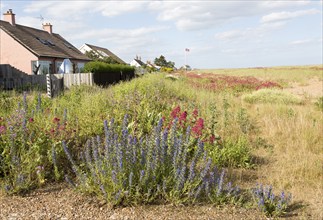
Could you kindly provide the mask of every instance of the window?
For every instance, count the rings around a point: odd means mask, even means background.
[[[76,72],[78,73],[82,73],[83,72],[85,63],[82,63],[78,62],[76,68]]]
[[[36,71],[38,72],[35,74],[39,75],[52,74],[52,66],[54,64],[50,61],[32,61],[32,68],[34,75]],[[38,71],[36,70],[38,69]]]
[[[56,73],[59,73],[60,66],[61,66],[63,62],[59,61],[56,61]]]
[[[65,42],[64,41],[64,45],[70,49],[73,47],[69,44]]]
[[[35,38],[41,43],[48,46],[55,46],[55,44],[50,40],[43,39],[38,37]]]

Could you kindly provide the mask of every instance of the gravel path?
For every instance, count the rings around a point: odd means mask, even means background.
[[[209,205],[197,206],[184,206],[162,205],[153,205],[118,208],[114,209],[105,204],[101,204],[91,197],[84,196],[70,189],[65,185],[55,185],[37,190],[23,197],[15,196],[0,196],[0,219],[62,219],[120,219],[177,219],[235,219],[266,219],[262,214],[254,210],[250,209],[237,208],[229,206],[225,206],[220,208]]]

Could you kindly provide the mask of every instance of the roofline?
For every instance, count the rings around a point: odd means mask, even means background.
[[[24,47],[32,53],[39,58],[42,57],[60,58],[66,59],[66,58],[70,59],[81,60],[88,61],[92,61],[92,59],[88,58],[88,60],[86,59],[80,59],[71,57],[67,57],[53,56],[42,55],[36,52],[31,48],[29,47],[21,41],[14,35],[4,27],[2,26],[0,26],[0,28],[4,31],[15,40]],[[78,51],[79,51],[79,49],[75,47],[75,46],[71,44],[64,38],[60,35],[56,33],[51,33],[54,35],[55,35],[71,45],[72,46]],[[21,26],[27,28],[29,28],[39,31],[47,32],[46,31],[35,28],[22,25],[16,24],[16,26]],[[0,20],[0,21],[9,23],[9,22],[2,20]],[[81,51],[80,53],[82,54]]]
[[[29,47],[19,40],[19,38],[18,38],[12,34],[11,33],[11,32],[7,30],[7,29],[2,26],[0,26],[0,28],[4,31],[15,40],[24,47],[32,53],[38,57],[41,55],[37,53]],[[1,20],[1,21],[6,22],[6,21]],[[8,21],[7,23],[9,23]],[[21,24],[20,26],[22,26]],[[26,27],[25,25],[24,27]],[[16,25],[17,27],[17,24]]]

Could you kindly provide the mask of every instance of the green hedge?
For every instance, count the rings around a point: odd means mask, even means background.
[[[122,80],[128,80],[134,77],[135,73],[135,68],[127,65],[117,64],[109,64],[102,62],[97,61],[93,61],[93,62],[86,63],[84,68],[84,72],[90,72],[94,73],[94,82],[95,84],[105,86],[111,84],[117,83]]]

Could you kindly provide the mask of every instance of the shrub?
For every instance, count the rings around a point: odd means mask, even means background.
[[[163,120],[161,119],[158,124],[150,134],[139,140],[134,136],[129,134],[127,119],[126,115],[120,133],[118,133],[113,120],[109,123],[104,121],[105,137],[103,140],[99,137],[88,140],[85,150],[81,154],[82,162],[79,166],[74,159],[76,157],[70,153],[67,145],[63,143],[63,147],[71,165],[73,171],[77,178],[76,184],[66,175],[66,180],[83,192],[91,193],[114,204],[125,204],[150,203],[154,202],[191,203],[197,201],[211,201],[214,203],[223,203],[237,199],[239,190],[230,184],[225,184],[225,172],[217,169],[212,163],[211,159],[206,157],[203,142],[199,141],[197,145],[197,149],[193,155],[188,154],[188,148],[190,137],[190,131],[189,129],[184,133],[177,131],[178,123],[176,119],[171,128],[162,130]]]
[[[89,62],[85,64],[84,68],[84,72],[90,72],[94,73],[94,82],[98,85],[106,86],[107,85],[119,82],[121,80],[128,80],[134,77],[135,71],[134,67],[128,66],[129,65],[113,64],[109,64],[102,62],[96,61],[92,61],[94,62]]]
[[[0,176],[3,180],[4,187],[7,193],[19,193],[27,191],[41,185],[45,184],[45,182],[60,178],[59,173],[53,169],[53,165],[51,155],[52,148],[60,144],[62,139],[66,139],[70,143],[75,144],[76,136],[76,131],[69,124],[65,113],[63,117],[59,118],[56,113],[44,108],[42,102],[39,94],[36,105],[28,105],[26,93],[24,93],[23,103],[5,119],[1,118],[0,123]],[[58,158],[63,153],[62,150],[57,150]],[[64,162],[60,160],[61,164],[61,170],[64,166]]]
[[[251,149],[248,141],[245,137],[241,136],[238,140],[233,140],[229,138],[223,141],[223,146],[221,147],[210,147],[209,152],[209,154],[212,159],[217,166],[222,167],[243,167],[248,168],[252,166],[251,161]]]
[[[243,96],[243,100],[249,103],[261,103],[280,104],[302,104],[303,100],[297,96],[290,94],[290,93],[279,90],[271,89],[262,89],[249,94],[247,94]]]

